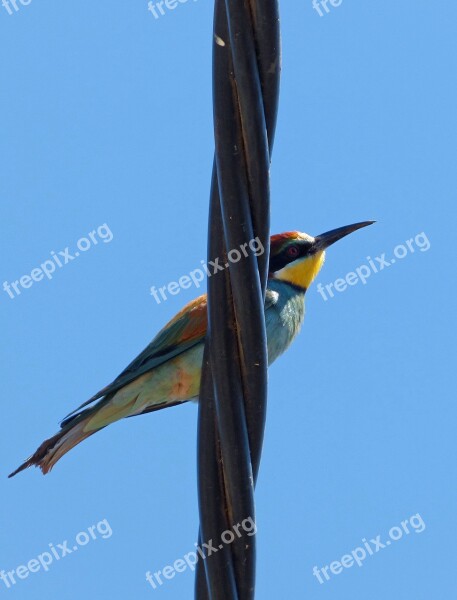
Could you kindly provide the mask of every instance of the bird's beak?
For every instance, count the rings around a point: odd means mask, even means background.
[[[315,238],[314,247],[315,251],[320,251],[324,250],[339,240],[353,232],[357,230],[372,224],[376,221],[366,221],[364,222],[357,223],[350,225],[344,226],[327,232],[319,235]]]

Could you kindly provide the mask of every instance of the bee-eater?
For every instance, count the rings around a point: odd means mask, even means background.
[[[203,295],[190,302],[160,331],[152,341],[127,367],[113,382],[101,390],[62,421],[60,432],[43,442],[34,454],[8,477],[12,477],[29,466],[39,466],[44,474],[48,473],[60,458],[80,442],[110,424],[123,418],[147,413],[198,398],[205,338],[207,326],[207,297]],[[265,300],[265,316],[269,364],[276,360],[289,346],[299,331],[303,322],[305,294],[319,272],[324,262],[326,249],[341,238],[374,222],[367,221],[335,229],[315,237],[295,231],[272,236],[270,242],[270,256],[268,282]]]

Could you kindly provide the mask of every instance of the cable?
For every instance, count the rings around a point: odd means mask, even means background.
[[[236,537],[231,543],[221,543],[221,535],[249,517],[255,521],[254,488],[259,469],[266,415],[268,361],[264,315],[264,302],[269,260],[269,171],[279,95],[280,60],[279,12],[277,0],[215,0],[213,51],[213,80],[215,152],[209,212],[208,260],[219,258],[220,263],[229,266],[208,279],[208,327],[200,392],[198,438],[198,480],[200,523],[200,545],[210,542],[215,549],[197,564],[195,594],[196,600],[249,600],[254,598],[255,582],[255,537]],[[265,251],[258,256],[248,251],[239,261],[229,260],[234,251],[250,247],[248,243],[258,239]]]

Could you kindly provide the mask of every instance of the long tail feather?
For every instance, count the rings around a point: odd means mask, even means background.
[[[32,456],[31,456],[7,477],[12,477],[31,466],[39,467],[46,475],[64,455],[81,442],[93,434],[110,424],[123,418],[155,411],[167,407],[182,403],[185,401],[166,401],[148,406],[140,413],[131,413],[140,392],[134,388],[131,395],[127,395],[124,401],[120,403],[110,403],[114,395],[108,395],[99,401],[95,406],[83,409],[79,412],[69,415],[61,424],[61,430],[56,434],[43,442]]]
[[[62,456],[82,441],[97,431],[84,432],[84,427],[88,419],[84,419],[74,424],[69,425],[65,427],[55,435],[42,443],[33,455],[8,476],[10,478],[29,467],[34,466],[39,467],[44,474],[48,473]]]

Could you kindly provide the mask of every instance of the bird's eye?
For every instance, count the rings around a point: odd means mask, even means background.
[[[299,254],[299,250],[298,246],[294,245],[287,247],[287,256],[292,259],[296,259]]]

